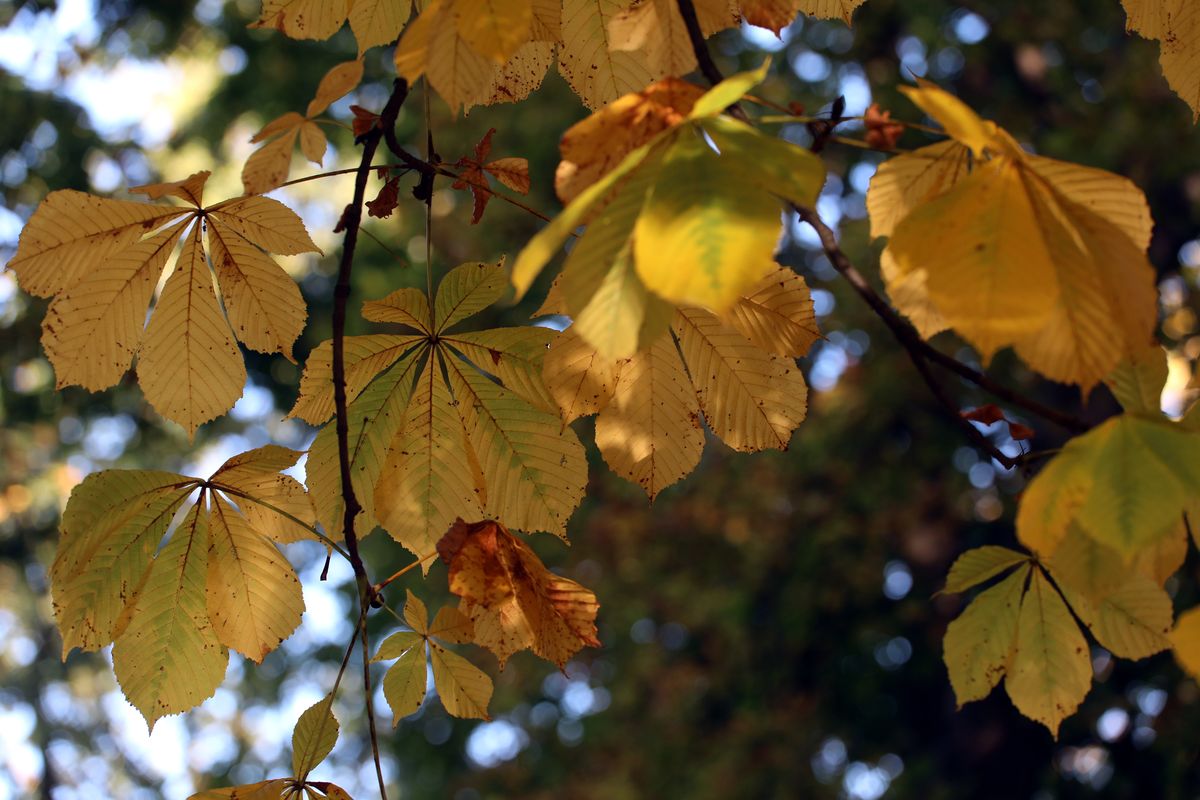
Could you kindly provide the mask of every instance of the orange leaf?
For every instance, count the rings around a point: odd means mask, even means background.
[[[498,522],[488,520],[471,524],[458,519],[437,544],[439,555],[449,566],[449,590],[462,598],[462,609],[474,622],[476,643],[489,649],[497,656],[502,668],[509,656],[522,649],[530,649],[537,655],[562,667],[583,646],[600,647],[595,620],[599,605],[593,593],[575,582],[551,573],[533,551]]]
[[[528,161],[523,158],[510,158],[499,159],[483,165],[483,170],[490,174],[507,187],[522,194],[527,194],[531,186]]]

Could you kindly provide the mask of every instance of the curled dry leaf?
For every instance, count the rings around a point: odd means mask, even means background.
[[[475,642],[491,650],[503,666],[513,653],[526,648],[561,667],[583,646],[600,647],[595,621],[599,605],[593,593],[575,582],[551,573],[531,549],[499,523],[489,520],[470,524],[458,519],[437,544],[438,553],[449,566],[449,590],[462,598],[462,609],[473,621]]]

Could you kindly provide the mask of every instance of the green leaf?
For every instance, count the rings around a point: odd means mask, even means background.
[[[1025,565],[994,586],[979,594],[963,613],[948,626],[944,641],[944,659],[959,707],[987,696],[1006,673],[1015,647],[1022,595],[1032,567]]]
[[[1157,417],[1161,416],[1161,396],[1168,377],[1168,365],[1165,350],[1156,344],[1135,353],[1134,357],[1123,360],[1104,381],[1127,413],[1138,413]]]
[[[299,780],[305,780],[310,772],[324,760],[332,750],[338,738],[340,726],[332,711],[333,694],[329,694],[303,712],[296,724],[292,737],[293,759],[293,774]]]
[[[694,105],[689,115],[690,120],[722,114],[730,106],[741,100],[744,95],[764,81],[770,68],[771,61],[768,57],[757,69],[736,74],[724,80],[703,95]]]
[[[1056,738],[1061,721],[1073,714],[1090,689],[1092,677],[1092,667],[1087,643],[1062,599],[1040,570],[1036,570],[1021,606],[1016,645],[1005,683],[1006,689],[1014,704],[1022,714],[1045,725]]]
[[[1011,567],[1029,560],[1028,555],[1003,547],[988,545],[966,551],[953,563],[946,580],[946,584],[942,591],[946,593],[960,593],[986,581]]]

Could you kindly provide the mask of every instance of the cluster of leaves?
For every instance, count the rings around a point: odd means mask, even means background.
[[[826,177],[818,156],[727,113],[766,77],[767,65],[703,90],[678,78],[697,67],[693,22],[707,35],[745,21],[779,30],[801,12],[847,20],[862,0],[701,0],[686,20],[675,0],[430,0],[410,23],[410,3],[391,0],[266,0],[259,23],[298,38],[328,39],[349,20],[361,58],[332,68],[306,110],[268,122],[243,173],[245,196],[205,206],[203,173],[134,190],[187,205],[135,203],[54,191],[30,218],[10,266],[27,292],[51,298],[42,338],[59,383],[101,390],[119,381],[134,359],[147,401],[189,431],[232,408],[246,380],[237,344],[287,357],[306,320],[305,301],[270,255],[317,251],[300,219],[282,204],[259,195],[285,182],[295,143],[318,164],[328,143],[314,119],[362,80],[362,51],[396,40],[396,72],[410,82],[423,76],[453,108],[524,98],[554,61],[593,114],[566,132],[554,185],[566,208],[520,252],[510,276],[501,264],[467,263],[448,271],[433,295],[406,287],[362,306],[364,319],[400,330],[342,338],[346,416],[339,443],[333,341],[323,342],[307,359],[293,416],[322,427],[308,452],[306,486],[283,474],[302,454],[271,446],[233,457],[207,480],[164,472],[109,470],[89,477],[71,494],[51,578],[64,651],[114,646],[114,668],[124,692],[150,723],[209,697],[224,676],[229,647],[258,662],[297,627],[304,606],[295,573],[275,545],[304,538],[355,541],[344,527],[343,451],[365,533],[379,526],[423,561],[440,554],[459,604],[433,616],[410,591],[401,629],[382,642],[374,660],[393,660],[383,690],[397,721],[425,700],[427,657],[443,704],[455,716],[486,718],[492,687],[489,677],[445,645],[474,642],[504,661],[524,648],[561,667],[584,646],[598,646],[595,595],[549,570],[511,529],[562,536],[588,482],[584,447],[568,423],[595,413],[595,442],[612,469],[654,496],[693,470],[705,445],[704,426],[735,450],[784,449],[806,414],[807,385],[795,363],[819,337],[806,282],[773,260],[785,214],[813,207]],[[1029,154],[1008,133],[930,83],[905,92],[950,137],[883,163],[867,194],[872,235],[889,239],[880,265],[890,298],[926,339],[952,328],[987,360],[1008,346],[1045,377],[1089,388],[1106,379],[1126,411],[1070,442],[1034,479],[1021,501],[1016,532],[1031,554],[991,547],[969,552],[952,568],[946,591],[962,593],[1009,572],[977,597],[946,634],[946,660],[960,704],[983,697],[1002,680],[1018,709],[1055,731],[1088,692],[1092,671],[1079,621],[1117,656],[1140,658],[1173,646],[1186,667],[1200,669],[1200,617],[1193,611],[1175,626],[1164,584],[1187,552],[1182,521],[1200,487],[1200,430],[1193,415],[1172,423],[1156,407],[1166,373],[1159,348],[1148,349],[1156,319],[1155,276],[1145,254],[1153,222],[1143,194],[1120,176]],[[1163,41],[1163,65],[1173,86],[1200,109],[1199,13],[1180,1],[1126,2],[1133,28]],[[342,789],[306,779],[337,739],[332,693],[302,716],[296,730],[294,776],[197,797],[342,797]],[[570,318],[565,331],[535,326],[464,332],[462,324],[515,290],[521,296],[575,238],[541,312]],[[494,193],[486,176],[523,194],[531,183],[523,158],[490,159],[490,131],[454,178],[475,193],[474,223]],[[878,145],[894,147],[903,129],[888,114],[874,110],[866,122]],[[398,202],[395,177],[369,210],[385,218]],[[379,117],[357,108],[356,134],[375,130]],[[176,250],[181,250],[148,319],[156,285]]]

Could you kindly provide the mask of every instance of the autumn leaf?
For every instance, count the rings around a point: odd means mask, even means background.
[[[1098,542],[1114,549],[1128,560],[1173,532],[1200,488],[1200,435],[1160,416],[1157,420],[1124,413],[1068,442],[1027,487],[1018,510],[1017,533],[1023,543],[1043,554],[1053,553],[1073,525]]]
[[[979,594],[963,613],[948,626],[944,642],[944,658],[959,707],[987,696],[1002,679],[1012,701],[1022,714],[1043,724],[1056,737],[1061,721],[1072,714],[1090,690],[1092,671],[1088,647],[1065,601],[1041,569],[996,548],[989,548],[985,553],[967,553],[957,561],[946,590],[953,591],[981,582],[1013,566],[1018,566],[1007,577]]]
[[[358,43],[360,57],[369,48],[390,43],[396,39],[411,13],[411,0],[345,0],[341,2],[329,2],[325,0],[263,0],[260,18],[250,28],[273,28],[294,39],[328,39],[340,30],[348,18]]]
[[[344,789],[325,781],[308,781],[307,777],[331,752],[338,738],[340,726],[332,711],[333,695],[329,694],[303,712],[294,729],[292,739],[294,777],[272,779],[235,787],[202,791],[192,795],[189,800],[296,800],[303,797],[313,800],[324,798],[328,800],[352,800]]]
[[[456,181],[452,184],[452,188],[463,190],[468,188],[472,192],[474,203],[471,224],[478,224],[492,195],[486,177],[490,175],[507,187],[522,194],[527,194],[530,188],[529,166],[527,160],[522,158],[506,158],[488,161],[491,147],[491,139],[497,129],[491,128],[474,148],[474,158],[463,156],[454,165],[462,168]]]
[[[298,626],[304,606],[297,577],[272,540],[293,541],[296,535],[281,523],[295,524],[281,514],[277,524],[260,527],[242,510],[256,504],[268,510],[282,497],[289,514],[307,526],[313,522],[312,508],[300,506],[290,484],[261,481],[267,474],[295,463],[301,453],[270,445],[235,457],[206,480],[160,471],[109,470],[92,474],[73,490],[62,519],[60,542],[51,571],[52,598],[65,656],[71,649],[97,650],[114,641],[113,666],[122,690],[151,726],[161,717],[189,709],[210,696],[224,678],[228,646],[259,662]],[[178,525],[171,522],[195,490],[200,493]],[[261,498],[251,493],[256,480],[269,486]]]
[[[556,6],[530,0],[432,0],[406,29],[395,51],[395,63],[398,74],[412,84],[423,75],[453,110],[469,110],[473,105],[520,100],[536,88],[553,60],[553,53],[559,30]]]
[[[384,695],[393,712],[393,728],[404,718],[416,712],[424,701],[427,678],[427,654],[432,665],[435,686],[448,714],[461,718],[490,719],[487,710],[493,690],[492,680],[467,660],[447,649],[440,639],[460,644],[472,641],[474,623],[458,609],[451,607],[440,608],[431,625],[425,605],[410,590],[404,610],[404,619],[413,630],[394,633],[384,640],[372,661],[396,659],[385,675],[383,682]]]
[[[807,386],[793,359],[804,355],[819,335],[806,282],[791,270],[776,266],[722,318],[700,308],[686,307],[667,313],[649,347],[624,360],[607,358],[578,334],[578,320],[555,339],[545,360],[543,377],[566,422],[596,413],[596,443],[613,471],[641,486],[652,500],[665,488],[686,476],[698,464],[704,445],[703,422],[728,445],[740,451],[787,448],[792,433],[806,415]],[[551,298],[538,313],[566,313],[556,281]],[[639,320],[627,318],[612,327],[641,324]]]
[[[1051,378],[1089,388],[1148,340],[1156,318],[1154,274],[1145,254],[1152,225],[1144,196],[1129,181],[1108,173],[1026,154],[1006,132],[978,117],[959,100],[926,82],[904,93],[944,126],[954,141],[905,154],[887,163],[873,180],[868,199],[873,235],[891,237],[881,263],[891,297],[926,337],[951,326],[989,359],[1000,348],[1012,345],[1031,366]],[[975,169],[967,169],[968,153],[975,158]]]
[[[573,433],[564,429],[542,381],[542,364],[553,330],[531,327],[457,333],[455,326],[499,300],[508,288],[503,266],[476,263],[458,266],[444,277],[432,305],[422,292],[405,288],[363,306],[366,319],[402,325],[416,334],[376,334],[346,338],[347,390],[355,491],[364,506],[364,531],[379,522],[394,538],[419,556],[428,554],[447,527],[460,515],[492,516],[517,529],[565,534],[565,523],[582,497],[587,471],[582,447]],[[311,447],[308,465],[309,485],[328,531],[340,532],[342,511],[334,425],[325,425]],[[325,341],[308,359],[293,415],[319,425],[332,417],[331,344]]]
[[[496,654],[502,668],[513,653],[526,649],[562,668],[582,646],[600,647],[595,621],[599,606],[593,593],[573,581],[551,573],[530,548],[496,521],[467,523],[458,518],[437,544],[437,551],[449,568],[449,590],[462,598],[461,609],[474,624],[474,641]]]
[[[824,169],[814,155],[785,141],[761,135],[740,121],[718,116],[726,107],[763,76],[761,72],[735,77],[696,100],[684,121],[666,127],[632,150],[627,149],[638,139],[618,138],[613,145],[625,155],[616,167],[588,186],[585,177],[570,189],[578,192],[561,215],[536,235],[517,258],[512,277],[521,295],[578,224],[589,223],[563,267],[563,290],[579,333],[607,359],[626,358],[652,341],[636,324],[617,327],[606,321],[593,324],[588,320],[655,305],[701,306],[720,314],[727,312],[743,294],[774,269],[773,254],[781,232],[780,197],[797,204],[811,205],[824,179]],[[604,142],[586,132],[610,127],[617,117],[602,111],[581,137],[603,149]],[[592,156],[570,144],[570,164],[612,161],[602,153]],[[646,95],[626,102],[633,106],[646,104]],[[580,176],[577,166],[566,170]]]
[[[1135,31],[1146,38],[1158,40],[1160,47],[1160,61],[1164,75],[1172,88],[1192,108],[1194,119],[1200,119],[1200,11],[1190,0],[1123,0],[1129,30]]]
[[[261,194],[271,191],[286,182],[295,145],[298,139],[303,154],[312,163],[321,165],[328,144],[327,138],[314,118],[324,112],[328,106],[351,91],[362,81],[364,63],[359,59],[334,66],[322,79],[314,98],[309,104],[304,117],[295,112],[289,112],[271,121],[251,139],[252,143],[264,143],[247,159],[242,172],[243,186],[247,194]]]
[[[242,197],[208,206],[202,205],[202,190],[209,173],[199,172],[183,181],[137,188],[154,199],[167,196],[185,200],[189,206],[150,204],[104,199],[71,190],[51,192],[35,210],[8,265],[27,292],[52,299],[43,322],[42,342],[60,387],[77,384],[96,392],[117,384],[138,354],[138,376],[148,401],[164,416],[182,425],[193,436],[199,425],[227,411],[241,395],[247,374],[234,337],[254,350],[291,356],[291,348],[302,329],[308,312],[294,281],[267,255],[318,252],[299,218],[283,204],[265,197]],[[148,325],[145,321],[157,282],[181,240],[183,253],[171,269]],[[220,290],[221,300],[207,262],[210,257]]]

